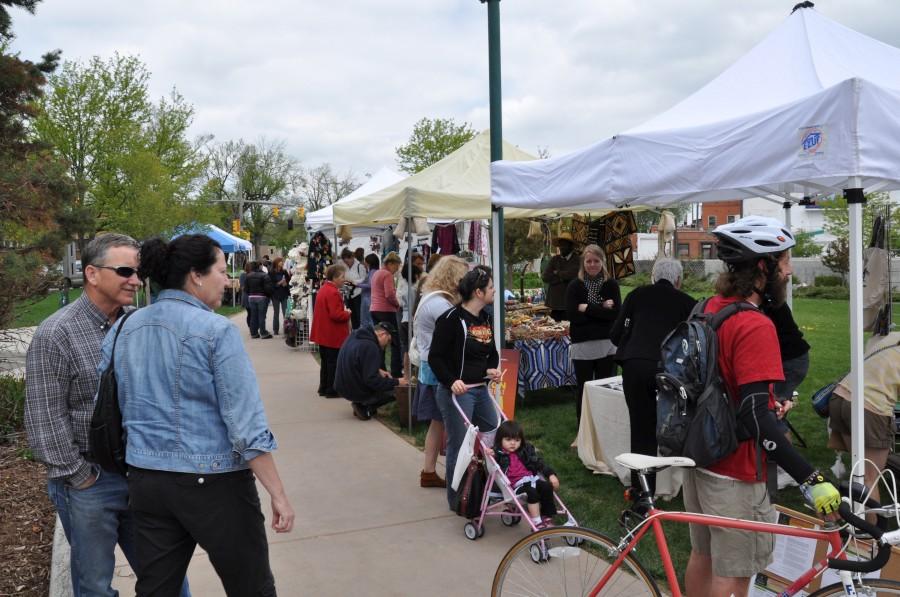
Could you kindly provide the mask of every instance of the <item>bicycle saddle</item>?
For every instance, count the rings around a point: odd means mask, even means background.
[[[637,470],[660,469],[672,466],[677,467],[694,467],[695,463],[692,459],[684,457],[660,457],[631,453],[624,453],[615,457],[615,461],[628,469]]]

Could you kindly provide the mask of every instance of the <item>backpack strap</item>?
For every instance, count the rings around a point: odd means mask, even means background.
[[[712,329],[717,331],[720,326],[729,318],[739,312],[753,310],[759,311],[757,307],[749,303],[742,301],[727,305],[717,312],[708,316],[708,324]],[[704,308],[708,299],[704,303]]]

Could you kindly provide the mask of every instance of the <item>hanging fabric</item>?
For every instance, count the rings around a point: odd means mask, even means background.
[[[616,211],[608,214],[592,222],[589,227],[588,240],[600,246],[606,255],[607,267],[612,277],[619,279],[632,275],[635,271],[630,235],[638,231],[632,211]]]

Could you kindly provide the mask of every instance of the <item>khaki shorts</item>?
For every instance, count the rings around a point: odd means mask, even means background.
[[[831,431],[827,446],[832,449],[850,452],[852,447],[845,445],[844,436],[851,436],[851,402],[834,394],[829,404],[829,424]],[[864,408],[864,447],[868,449],[888,449],[895,445],[893,416],[879,415]]]
[[[749,520],[768,522],[774,522],[774,510],[769,500],[765,482],[746,482],[718,477],[699,469],[685,470],[683,487],[685,510],[692,512]],[[711,556],[713,574],[722,577],[749,577],[765,569],[772,560],[774,538],[772,534],[746,531],[691,524],[690,531],[692,550],[701,555]]]

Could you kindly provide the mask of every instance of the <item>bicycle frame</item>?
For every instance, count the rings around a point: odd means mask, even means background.
[[[639,541],[652,529],[664,568],[667,580],[673,597],[681,597],[681,593],[670,554],[662,525],[663,521],[698,524],[706,526],[760,532],[826,541],[830,546],[829,552],[802,575],[781,594],[789,596],[793,595],[805,587],[818,574],[827,567],[828,557],[845,559],[838,528],[830,530],[814,530],[778,524],[737,519],[696,513],[665,511],[652,507],[649,511],[646,519],[635,529],[622,538],[618,557],[590,594],[593,597],[598,595],[612,575],[617,571],[627,555],[634,549]]]

